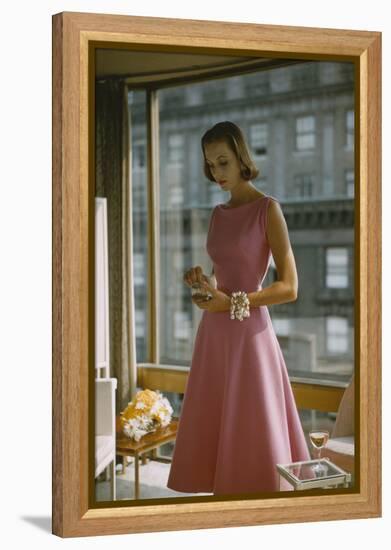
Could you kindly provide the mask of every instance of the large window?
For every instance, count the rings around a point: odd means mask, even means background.
[[[295,257],[299,284],[298,299],[293,302],[268,306],[291,376],[347,381],[354,364],[351,319],[354,313],[353,280],[350,250],[354,250],[354,235],[350,201],[343,205],[340,201],[354,195],[353,150],[338,151],[353,133],[354,80],[352,64],[346,64],[343,73],[330,62],[302,63],[294,66],[238,76],[160,89],[158,93],[159,119],[159,206],[160,210],[159,243],[159,305],[158,333],[161,364],[190,366],[193,346],[202,311],[192,303],[190,289],[183,283],[183,272],[190,267],[200,265],[206,274],[211,274],[212,262],[206,250],[207,230],[213,206],[229,200],[229,194],[204,176],[201,144],[202,134],[219,120],[232,120],[243,129],[260,174],[252,182],[258,190],[276,197],[281,203]],[[137,101],[138,94],[133,94],[132,115],[133,160],[132,169],[135,288],[138,362],[144,361],[148,334],[148,264],[147,158],[145,116],[146,106]],[[268,272],[262,284],[263,289],[279,278],[272,256]],[[325,126],[331,119],[333,123],[328,139],[324,142]],[[335,178],[335,186],[322,186],[324,178]],[[344,350],[341,362],[336,356]]]
[[[349,197],[354,197],[354,171],[349,169],[350,170],[345,170],[345,183],[346,195]]]
[[[294,180],[295,190],[298,197],[306,198],[311,197],[314,193],[314,174],[298,174],[294,176]]]
[[[131,152],[131,194],[133,241],[133,253],[132,257],[134,286],[135,311],[136,354],[138,362],[147,361],[148,332],[147,328],[148,320],[148,299],[149,295],[148,278],[148,242],[147,219],[147,143],[146,120],[146,92],[142,91],[131,91],[128,96]]]
[[[135,171],[140,170],[144,170],[146,167],[146,145],[145,140],[137,140],[133,145],[133,168]]]
[[[168,152],[167,159],[168,163],[183,163],[185,158],[184,141],[185,143],[184,135],[179,133],[176,133],[168,135]]]
[[[255,156],[259,157],[263,157],[267,155],[268,141],[268,127],[267,123],[258,123],[250,126],[250,142],[252,151]]]
[[[296,151],[312,151],[315,147],[315,115],[309,115],[307,116],[301,116],[296,118]]]
[[[354,141],[354,111],[352,110],[348,110],[345,114],[345,141],[346,147],[349,151],[353,149]]]
[[[343,354],[348,351],[349,337],[349,331],[348,322],[347,318],[330,316],[326,318],[327,336],[327,352],[334,354]]]
[[[344,247],[330,247],[326,249],[326,286],[329,288],[348,288],[348,249]]]

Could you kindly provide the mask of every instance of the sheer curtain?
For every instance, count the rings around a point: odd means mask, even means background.
[[[107,197],[108,225],[109,289],[110,341],[110,376],[117,378],[118,383],[116,407],[117,414],[124,409],[135,393],[137,373],[135,325],[135,309],[132,260],[133,256],[131,173],[131,150],[128,105],[128,87],[121,81],[107,80],[96,84],[95,119],[96,137],[96,197]]]

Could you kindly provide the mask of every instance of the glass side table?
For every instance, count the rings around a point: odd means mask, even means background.
[[[351,482],[351,474],[343,470],[326,458],[286,464],[277,464],[276,466],[280,476],[280,491],[281,489],[281,478],[287,480],[294,488],[294,490],[303,490],[317,488],[328,488],[335,487],[342,484],[345,487],[349,487]],[[314,471],[313,467],[320,464],[324,470],[319,473]]]

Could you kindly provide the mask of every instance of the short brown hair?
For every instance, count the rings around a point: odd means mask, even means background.
[[[229,121],[226,121],[217,123],[211,128],[205,132],[201,139],[201,144],[204,160],[204,164],[203,168],[205,176],[211,181],[216,181],[212,175],[208,164],[205,157],[205,145],[219,141],[224,141],[237,157],[241,165],[241,175],[246,180],[255,179],[259,174],[259,170],[255,165],[250,155],[249,149],[242,131],[237,125]]]

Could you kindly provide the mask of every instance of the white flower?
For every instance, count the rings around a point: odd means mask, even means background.
[[[170,403],[166,397],[164,397],[163,400],[162,399],[164,405],[169,411],[171,414],[173,411],[173,409]]]
[[[158,412],[159,408],[159,402],[155,401],[150,410],[151,415],[152,414],[156,414]]]

